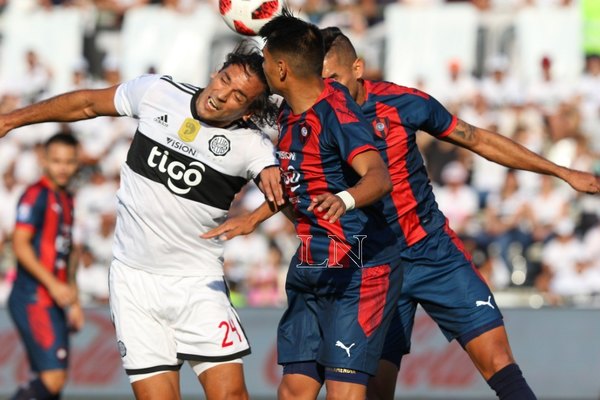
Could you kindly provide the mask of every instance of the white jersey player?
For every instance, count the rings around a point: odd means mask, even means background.
[[[107,89],[74,91],[0,116],[0,137],[19,126],[48,121],[74,121],[102,116],[132,116],[140,121],[121,173],[121,186],[118,192],[118,214],[114,245],[114,259],[110,269],[110,302],[120,353],[137,399],[180,399],[178,368],[187,360],[198,376],[208,399],[247,398],[240,357],[250,353],[250,348],[237,315],[229,300],[222,269],[223,251],[221,242],[201,239],[199,234],[218,226],[224,219],[235,194],[250,180],[256,178],[270,200],[283,204],[279,171],[272,144],[250,120],[251,116],[263,121],[275,116],[276,107],[268,100],[267,85],[262,69],[262,58],[255,48],[241,46],[228,56],[224,66],[204,89],[174,82],[169,76],[146,75]]]

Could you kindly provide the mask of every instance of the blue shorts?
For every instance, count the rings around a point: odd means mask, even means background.
[[[387,329],[394,314],[400,291],[392,289],[402,287],[402,270],[397,263],[356,269],[316,268],[297,268],[298,261],[294,256],[287,274],[286,289],[288,300],[288,307],[279,324],[277,340],[278,346],[278,363],[283,365],[302,362],[315,361],[326,368],[335,369],[348,369],[374,375],[376,370],[383,346]]]
[[[32,370],[38,372],[55,369],[61,369],[66,370],[68,365],[69,333],[64,310],[56,305],[47,305],[31,301],[31,296],[25,295],[13,290],[9,298],[8,305],[9,312],[23,341]]]
[[[381,359],[392,362],[399,366],[402,355],[410,353],[411,337],[416,309],[419,303],[423,308],[438,325],[448,340],[457,339],[463,347],[472,339],[503,324],[502,316],[496,304],[492,293],[472,262],[461,241],[447,224],[417,243],[403,251],[401,262],[404,272],[403,284],[397,310],[389,329]]]

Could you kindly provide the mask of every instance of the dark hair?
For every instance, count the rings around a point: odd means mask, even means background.
[[[354,47],[349,38],[337,27],[329,27],[320,30],[323,36],[324,47],[326,56],[330,52],[335,52],[343,62],[354,62],[358,56]]]
[[[79,143],[78,141],[71,133],[59,132],[50,137],[44,144],[45,151],[53,144],[63,144],[68,146],[77,147]]]
[[[248,75],[253,75],[257,76],[265,88],[262,94],[255,99],[250,105],[248,111],[253,114],[252,119],[259,125],[273,125],[276,121],[278,110],[278,106],[270,97],[269,87],[264,72],[262,68],[263,58],[255,42],[248,40],[242,40],[232,52],[227,55],[224,63],[219,71],[221,71],[232,65],[236,65],[241,66]]]
[[[259,34],[266,42],[265,46],[270,52],[284,55],[296,75],[303,77],[316,75],[321,76],[325,51],[324,51],[322,35],[318,27],[293,16],[292,12],[285,6],[281,13],[266,24],[260,29]]]

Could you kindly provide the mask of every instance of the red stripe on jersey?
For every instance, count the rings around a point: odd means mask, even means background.
[[[373,150],[377,151],[377,148],[369,144],[365,144],[365,145],[359,147],[353,150],[348,157],[347,162],[350,166],[352,162],[355,157],[359,154],[368,151]]]
[[[390,96],[406,94],[416,95],[426,99],[431,98],[428,94],[421,91],[415,88],[411,88],[383,81],[376,82],[367,80],[364,84],[367,91],[366,95],[370,94],[386,96]]]
[[[36,343],[46,350],[50,349],[55,340],[54,331],[48,310],[44,305],[37,303],[33,304],[28,304],[26,307],[28,321],[32,331],[32,336]]]
[[[60,204],[62,208],[63,212],[63,223],[69,226],[71,226],[73,222],[72,219],[73,199],[64,192],[60,192],[59,195]]]
[[[472,260],[472,256],[470,254],[465,248],[463,242],[457,236],[455,232],[450,228],[447,218],[445,223],[444,228],[445,233],[450,237],[452,242],[457,248],[465,257],[471,265],[471,267],[479,278],[485,283],[488,284],[483,277],[480,272],[474,264]]]
[[[387,147],[386,151],[388,162],[388,168],[393,184],[393,189],[391,195],[392,200],[398,216],[398,221],[409,246],[417,242],[426,236],[427,232],[422,228],[416,207],[418,203],[408,180],[409,174],[406,156],[408,152],[408,136],[404,128],[401,123],[400,117],[395,108],[382,103],[377,103],[376,110],[377,117],[387,117],[395,128],[390,129],[390,133],[386,138]]]
[[[452,119],[451,123],[447,129],[439,135],[435,137],[437,137],[439,139],[443,138],[451,134],[452,132],[455,128],[458,122],[458,120],[456,116],[453,116]]]
[[[360,292],[358,315],[358,321],[366,336],[369,337],[380,325],[383,318],[384,308],[386,304],[386,299],[389,287],[389,277],[391,269],[388,264],[361,269],[362,277]]]
[[[302,179],[306,182],[307,192],[311,200],[315,197],[326,192],[328,188],[320,157],[320,136],[322,127],[318,118],[311,109],[306,116],[306,124],[310,126],[311,133],[308,136],[303,149],[303,159],[299,166],[303,176]],[[299,220],[299,234],[310,235],[310,222],[306,219]],[[308,261],[311,265],[315,262],[318,264],[325,260],[313,260],[309,246],[306,253],[309,259]],[[319,214],[315,208],[314,212],[317,220],[317,224],[321,225],[323,221],[319,220],[322,213]]]
[[[43,187],[42,187],[39,183],[33,186],[32,186],[27,190],[23,196],[19,205],[26,204],[30,206],[34,205]]]

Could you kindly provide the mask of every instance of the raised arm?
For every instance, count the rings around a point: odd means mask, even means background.
[[[392,182],[387,167],[378,152],[374,150],[370,150],[359,154],[354,157],[351,164],[353,168],[361,177],[357,184],[345,191],[335,194],[327,193],[314,197],[307,211],[316,209],[321,212],[327,210],[327,212],[322,218],[333,223],[348,211],[354,208],[360,208],[368,205],[378,200],[392,190]]]
[[[530,171],[553,176],[563,179],[577,191],[591,193],[600,193],[600,178],[592,174],[563,167],[556,164],[533,152],[516,142],[498,133],[473,126],[459,119],[456,127],[444,140],[472,151],[489,160],[510,168]]]
[[[22,126],[45,122],[70,122],[94,118],[98,116],[119,116],[114,104],[114,98],[117,86],[113,86],[105,89],[91,90],[80,90],[62,94],[40,102],[21,108],[0,116],[0,137],[5,136],[9,131]]]

